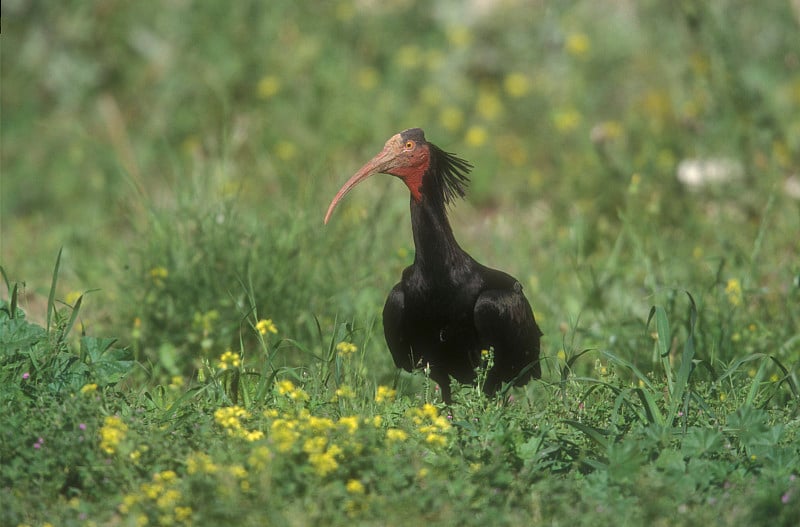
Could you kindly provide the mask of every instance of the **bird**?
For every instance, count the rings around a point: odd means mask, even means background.
[[[391,289],[383,309],[384,336],[396,366],[410,372],[423,368],[440,387],[443,401],[448,405],[452,403],[451,377],[462,384],[475,384],[479,368],[490,366],[483,380],[483,392],[493,396],[505,382],[520,386],[541,377],[540,354],[541,331],[519,281],[507,273],[482,265],[463,250],[456,240],[448,219],[447,209],[456,199],[465,197],[472,165],[467,161],[428,142],[422,128],[411,128],[396,134],[387,140],[382,150],[344,183],[331,202],[324,219],[326,225],[343,197],[362,181],[378,173],[395,176],[404,182],[410,193],[410,217],[415,250],[413,263],[403,270],[401,280]]]

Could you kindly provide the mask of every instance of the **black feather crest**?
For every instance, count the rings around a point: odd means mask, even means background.
[[[432,178],[436,182],[436,186],[441,189],[443,199],[445,204],[451,204],[454,199],[464,197],[468,185],[470,181],[468,175],[474,166],[469,162],[451,153],[446,152],[431,143],[428,143],[431,155],[431,159],[428,176]]]

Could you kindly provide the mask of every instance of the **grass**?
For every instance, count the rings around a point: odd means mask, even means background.
[[[573,3],[534,7],[508,1],[485,10],[406,1],[365,6],[347,0],[317,5],[282,2],[225,5],[68,3],[47,8],[5,1],[2,14],[12,19],[2,43],[2,303],[0,311],[0,485],[3,525],[431,524],[452,525],[701,525],[795,525],[800,518],[798,414],[800,357],[797,168],[800,164],[800,74],[796,8],[785,2],[756,7],[732,2]],[[321,218],[337,187],[399,129],[423,126],[430,140],[476,165],[469,197],[450,211],[456,236],[472,255],[521,279],[544,332],[544,379],[488,400],[473,386],[455,387],[455,405],[446,408],[425,373],[397,373],[385,348],[380,322],[383,300],[413,256],[404,186],[380,176],[351,194],[326,228]],[[691,181],[716,170],[725,178],[717,183]]]

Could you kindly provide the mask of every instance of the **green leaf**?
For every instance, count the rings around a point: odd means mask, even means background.
[[[686,457],[698,457],[708,452],[712,452],[722,447],[722,433],[717,429],[706,427],[690,427],[683,439],[681,446],[681,450]]]

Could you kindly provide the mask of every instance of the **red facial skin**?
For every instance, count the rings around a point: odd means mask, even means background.
[[[379,173],[383,173],[395,176],[403,180],[409,189],[413,198],[417,201],[422,200],[421,190],[423,178],[430,165],[430,152],[427,144],[403,139],[402,134],[396,134],[387,141],[382,151],[367,163],[344,184],[333,199],[325,216],[324,221],[326,225],[333,211],[341,199],[354,187],[359,183],[370,176]]]

